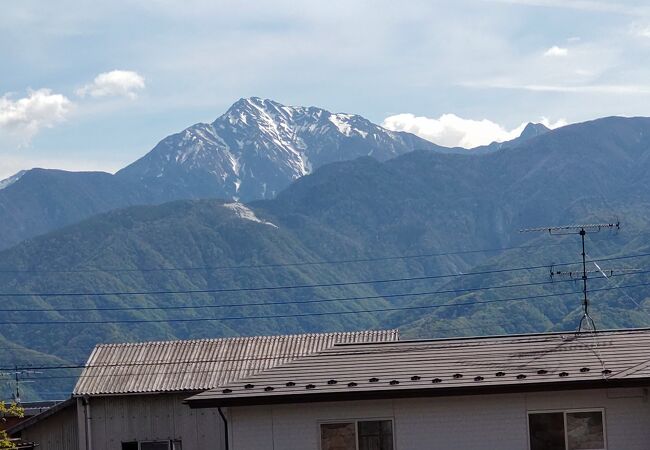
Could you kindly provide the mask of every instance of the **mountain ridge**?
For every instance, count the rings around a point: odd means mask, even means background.
[[[408,133],[389,131],[357,115],[330,112],[317,107],[289,107],[273,101],[253,97],[241,99],[210,124],[196,124],[163,139],[147,154],[113,175],[102,172],[71,172],[54,169],[33,169],[19,173],[0,182],[0,249],[7,248],[24,240],[112,209],[139,204],[157,204],[172,200],[198,198],[218,198],[247,201],[262,198],[271,198],[294,180],[325,164],[369,154],[381,161],[418,148],[443,152],[454,151],[436,145]],[[87,181],[94,177],[97,188]]]

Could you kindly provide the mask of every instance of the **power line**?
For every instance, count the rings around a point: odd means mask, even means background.
[[[74,269],[28,269],[0,268],[0,273],[85,273],[104,272],[119,273],[142,272],[162,272],[179,271],[183,272],[198,271],[207,271],[276,268],[289,267],[358,263],[385,261],[405,259],[416,259],[457,255],[483,253],[501,252],[511,250],[551,247],[557,246],[562,244],[546,244],[542,245],[527,245],[485,249],[450,251],[422,254],[393,255],[378,257],[344,259],[334,260],[306,261],[289,263],[257,264],[226,266],[200,266],[178,267],[144,268],[108,268],[94,267]]]
[[[190,360],[186,359],[173,361],[131,362],[108,363],[94,364],[86,364],[82,363],[74,365],[44,366],[30,366],[21,369],[34,371],[47,370],[65,370],[95,368],[141,367],[150,366],[158,366],[188,364],[223,363],[228,362],[253,362],[285,359],[295,357],[295,354],[283,354],[279,355],[258,357],[251,356],[240,358],[218,358],[198,359]],[[462,343],[448,346],[444,348],[461,348],[474,347],[481,344],[469,342]],[[443,325],[446,328],[453,330],[463,330],[481,328],[476,326],[454,327]],[[416,351],[417,348],[404,346],[402,351]],[[492,321],[485,323],[500,326],[505,323]],[[506,342],[508,344],[521,343],[521,340],[517,341]],[[515,321],[504,322],[510,324],[515,324]],[[0,368],[0,371],[14,369],[4,369]],[[362,352],[359,354],[368,354],[368,352]],[[239,370],[239,368],[234,368],[230,370]],[[309,353],[301,356],[309,356]],[[390,342],[401,342],[399,341],[387,341]],[[436,329],[442,326],[437,326]]]
[[[177,323],[200,322],[211,322],[246,320],[272,319],[327,316],[383,312],[432,309],[444,307],[470,306],[474,305],[515,301],[524,301],[547,297],[556,297],[576,294],[575,290],[570,292],[547,294],[543,295],[469,302],[411,306],[343,311],[300,313],[292,314],[245,316],[235,316],[215,318],[209,318],[205,317],[195,318],[153,319],[98,320],[51,321],[28,321],[18,322],[14,321],[0,322],[0,325],[12,325],[16,326],[27,325],[60,325],[83,324],[123,324],[146,323]],[[591,292],[607,291],[646,286],[650,286],[650,282],[632,285],[595,289]]]
[[[179,310],[212,309],[242,307],[311,304],[365,300],[372,300],[411,297],[452,293],[456,294],[488,290],[540,286],[566,282],[576,282],[573,279],[534,282],[502,285],[483,286],[471,288],[451,289],[421,292],[387,294],[370,296],[343,297],[308,300],[296,300],[261,302],[218,304],[150,306],[134,307],[130,306],[120,307],[61,308],[42,308],[0,309],[0,312],[13,313],[54,312],[89,312],[112,311],[138,311],[161,310]],[[650,269],[623,274],[611,274],[609,277],[632,276],[650,273]],[[608,277],[598,277],[594,280],[603,279]]]
[[[132,268],[93,267],[73,269],[48,269],[28,268],[24,269],[6,268],[0,268],[0,273],[76,273],[109,272],[114,273],[187,271],[207,271],[274,268],[339,264],[373,262],[406,259],[417,259],[468,254],[501,252],[513,250],[562,246],[564,244],[539,244],[537,245],[528,245],[468,250],[446,251],[433,253],[380,256],[376,257],[313,261],[302,261],[290,263],[256,264],[224,266],[207,266]],[[650,232],[636,233],[630,234],[627,230],[617,233],[629,237],[637,237],[650,235]]]
[[[424,296],[428,295],[445,294],[453,293],[455,294],[488,290],[551,285],[563,282],[573,282],[574,280],[570,280],[549,281],[487,286],[470,288],[438,290],[434,291],[407,293],[401,293],[367,296],[345,297],[319,299],[311,300],[295,300],[263,302],[238,303],[209,305],[176,305],[156,306],[134,307],[102,307],[78,308],[4,309],[0,309],[0,312],[73,312],[96,311],[128,311],[151,310],[172,310],[195,309],[208,309],[238,307],[265,306],[322,303],[395,298]],[[634,275],[639,274],[637,271]]]
[[[547,269],[549,265],[537,265],[533,266],[498,269],[452,274],[432,275],[387,279],[365,280],[328,283],[321,283],[297,285],[247,287],[233,288],[186,289],[172,290],[146,291],[81,292],[55,292],[25,293],[21,292],[13,293],[0,293],[0,297],[92,297],[142,295],[179,295],[213,293],[228,293],[285,290],[334,287],[373,284],[380,284],[450,278],[492,274],[541,269]],[[610,261],[650,256],[650,253],[594,259],[587,262]],[[565,266],[579,264],[576,262],[567,262],[563,263],[555,263],[554,266]]]
[[[227,293],[283,290],[306,289],[373,284],[381,284],[451,278],[466,276],[482,275],[517,271],[541,269],[545,269],[549,266],[544,265],[506,269],[490,270],[475,272],[452,274],[432,275],[386,279],[364,280],[340,282],[294,285],[227,288],[189,289],[151,291],[124,291],[102,292],[52,292],[30,293],[0,293],[0,297],[69,297],[90,296],[94,297],[103,296],[151,295],[177,295],[211,293]]]
[[[22,368],[28,370],[74,370],[94,368],[99,368],[103,369],[108,368],[133,367],[162,366],[193,364],[220,363],[232,363],[286,360],[298,356],[293,354],[283,354],[279,355],[260,357],[226,358],[167,361],[145,362],[108,363],[102,364],[87,364],[83,363],[67,365],[51,366],[31,366]],[[475,326],[455,327],[447,325],[432,327],[432,329],[440,329],[444,331],[454,331],[480,329],[484,329],[488,327]],[[485,323],[503,327],[504,322],[495,322],[485,322]],[[219,369],[222,371],[237,371],[242,370],[239,368],[233,368],[229,369]],[[156,374],[187,373],[185,372],[160,372]],[[63,378],[76,378],[80,375],[71,375],[69,376],[60,376]],[[514,320],[504,323],[511,324],[515,324]],[[301,357],[309,356],[309,353],[302,355],[298,355]],[[86,377],[94,377],[100,375],[86,375]],[[155,374],[148,371],[147,374]],[[7,370],[0,368],[0,371]],[[213,368],[208,371],[214,371]],[[197,373],[195,372],[186,372],[189,373]],[[37,377],[41,379],[45,377]]]
[[[525,300],[536,298],[575,294],[575,291],[559,294],[547,294],[540,296],[531,296],[508,299],[504,299],[474,302],[456,303],[450,303],[434,305],[427,305],[386,308],[345,311],[322,312],[256,316],[236,316],[217,318],[210,318],[162,319],[132,319],[118,320],[64,321],[36,321],[14,322],[0,322],[0,325],[44,325],[67,324],[106,324],[129,323],[153,323],[186,322],[219,321],[261,319],[284,318],[319,316],[352,314],[397,311],[408,310],[431,309],[450,306],[460,306],[500,302],[508,301]]]
[[[281,360],[298,357],[305,358],[318,356],[318,354],[308,353],[303,355],[288,354],[262,357],[224,358],[193,360],[189,360],[142,362],[134,362],[99,364],[85,364],[62,366],[33,366],[20,368],[29,371],[86,369],[95,368],[99,369],[175,365],[181,365],[232,362],[252,362],[272,360]],[[384,342],[390,344],[400,344],[399,349],[363,350],[358,350],[353,354],[361,355],[396,353],[408,353],[427,352],[428,348],[420,346],[409,346],[403,341],[396,340]],[[438,345],[436,349],[451,350],[460,350],[479,347],[486,345],[484,339],[476,342],[464,341],[456,343],[448,343],[444,345]],[[526,335],[513,335],[510,341],[503,342],[504,345],[519,345],[523,343],[538,342],[539,340]],[[63,376],[61,377],[90,378],[105,376],[116,376],[113,372],[106,374],[74,375]],[[157,372],[143,372],[138,374],[145,375],[174,374],[187,373],[198,373],[189,371]],[[461,330],[487,328],[479,326],[468,326],[464,327],[451,327],[450,330]],[[333,356],[349,354],[348,352],[338,353],[333,349],[337,347],[329,347],[328,354]],[[241,371],[240,366],[220,369],[225,372],[234,371]],[[617,330],[617,334],[626,332],[633,333],[639,329],[627,329]],[[492,325],[503,326],[504,322],[484,322]],[[46,377],[33,377],[29,380],[42,379]],[[372,344],[377,342],[364,342],[359,344]],[[213,372],[215,368],[210,368],[207,372]],[[505,323],[512,324],[517,322],[511,321]],[[120,372],[120,376],[129,375]],[[137,375],[137,372],[130,375]],[[570,339],[566,342],[570,344]],[[437,329],[442,327],[434,327]]]

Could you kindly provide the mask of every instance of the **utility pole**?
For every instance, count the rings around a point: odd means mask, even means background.
[[[553,227],[543,227],[520,230],[520,232],[547,232],[551,235],[572,235],[576,234],[580,235],[582,249],[581,253],[582,261],[582,272],[581,276],[583,289],[583,299],[582,303],[583,309],[583,314],[578,326],[578,332],[581,332],[585,326],[589,326],[591,331],[596,331],[596,325],[589,313],[589,308],[590,304],[588,296],[588,274],[591,272],[587,270],[586,251],[585,238],[588,233],[597,233],[604,229],[610,230],[615,229],[620,229],[620,221],[613,223],[602,223],[579,225],[573,225]],[[555,272],[551,268],[551,278],[555,275],[564,275],[565,273],[559,271]],[[598,271],[606,276],[604,270],[603,272],[597,264]],[[573,271],[568,273],[572,275]]]
[[[13,400],[15,404],[20,404],[21,402],[20,394],[19,389],[19,382],[20,384],[19,375],[20,373],[17,365],[15,365],[14,376],[15,374],[15,393],[13,397]]]

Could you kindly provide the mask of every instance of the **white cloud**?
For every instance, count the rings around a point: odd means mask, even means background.
[[[36,133],[43,128],[51,127],[55,124],[64,120],[72,105],[71,101],[62,94],[54,94],[50,89],[28,90],[28,96],[14,100],[8,93],[0,98],[0,129],[4,130],[9,134],[18,138],[22,144],[29,142]]]
[[[101,97],[116,96],[127,97],[133,99],[137,97],[137,92],[145,88],[145,80],[143,76],[134,71],[115,70],[103,73],[96,76],[92,83],[87,84],[77,90],[76,94],[82,97],[88,95],[92,97]]]
[[[568,55],[568,50],[569,49],[556,46],[552,46],[544,52],[544,56],[549,57],[563,57]]]
[[[448,147],[456,147],[471,148],[496,142],[501,142],[513,139],[519,136],[527,123],[523,123],[514,129],[508,129],[496,123],[486,119],[480,120],[465,119],[453,114],[444,114],[436,119],[405,113],[388,117],[383,121],[382,126],[392,131],[406,131],[417,135],[436,144]],[[546,118],[543,118],[539,121],[551,129],[566,125],[566,121],[562,120],[553,122]]]
[[[634,36],[642,38],[650,38],[650,25],[644,24],[645,25],[637,24],[633,24],[630,29],[631,34]]]
[[[568,125],[568,123],[566,119],[559,119],[555,121],[553,121],[550,119],[546,117],[542,117],[538,122],[550,129],[554,129],[562,127]]]
[[[486,0],[496,3],[504,3],[516,5],[555,8],[580,10],[593,12],[612,13],[635,16],[648,14],[648,8],[644,5],[629,3],[622,1],[608,1],[586,0]]]
[[[517,90],[540,92],[568,93],[587,94],[605,94],[628,95],[646,95],[650,94],[650,85],[634,84],[593,84],[577,85],[543,84],[519,84],[514,82],[486,81],[459,82],[460,86],[472,88],[487,88]]]

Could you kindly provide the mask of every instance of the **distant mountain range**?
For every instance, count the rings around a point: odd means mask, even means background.
[[[458,152],[462,150],[443,148],[409,133],[389,131],[357,115],[332,113],[316,107],[289,107],[273,101],[253,97],[239,100],[223,115],[210,124],[196,124],[177,134],[165,138],[145,156],[113,175],[99,172],[69,172],[57,170],[35,169],[22,172],[0,183],[0,250],[26,239],[111,209],[140,204],[155,204],[178,199],[219,198],[246,201],[273,197],[292,182],[325,164],[368,156],[382,161],[416,150],[427,150],[439,152]]]
[[[650,143],[650,119],[611,117],[543,132],[484,153],[454,154],[424,150],[410,152],[381,162],[369,156],[327,164],[298,179],[272,199],[244,203],[232,200],[181,200],[158,205],[130,207],[105,213],[22,243],[0,253],[0,284],[5,292],[126,292],[173,291],[169,294],[3,298],[5,308],[46,310],[37,312],[3,313],[7,322],[0,332],[0,361],[5,366],[37,361],[81,361],[96,342],[399,327],[405,336],[418,337],[573,329],[580,314],[580,287],[570,282],[549,283],[548,268],[552,263],[578,261],[580,249],[574,235],[561,238],[517,232],[525,227],[619,219],[624,223],[620,233],[589,236],[589,257],[650,253]],[[600,327],[649,325],[650,290],[643,287],[647,258],[602,262],[606,268],[638,269],[623,276],[592,281],[592,312]],[[463,273],[540,265],[539,269],[458,277]],[[242,287],[320,285],[290,290],[231,291]],[[346,281],[400,279],[418,278],[410,281],[321,286]],[[138,320],[157,320],[162,322],[130,324],[79,323],[107,320]],[[21,321],[70,321],[69,325],[20,325]],[[203,290],[218,288],[232,292],[173,294],[179,290]],[[595,290],[636,283],[637,287],[624,291]],[[56,389],[67,389],[72,381],[61,379]],[[203,319],[195,322],[163,322],[168,319]],[[29,387],[42,393],[56,384]],[[491,289],[485,287],[506,285],[514,287]],[[17,188],[19,180],[5,190]]]

